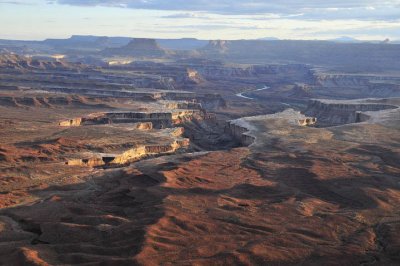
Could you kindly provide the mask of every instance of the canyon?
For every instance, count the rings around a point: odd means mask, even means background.
[[[52,39],[34,42],[0,40],[0,265],[338,265],[398,265],[400,260],[400,99],[399,44],[340,44],[316,41],[237,41],[182,39],[149,39],[118,37],[74,36],[68,39]]]

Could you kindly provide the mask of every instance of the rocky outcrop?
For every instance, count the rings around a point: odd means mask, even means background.
[[[182,127],[177,127],[176,129],[175,127],[171,133],[172,136],[177,137],[182,137],[184,135],[185,131],[186,130]]]
[[[186,82],[192,82],[196,84],[202,83],[204,80],[198,71],[194,70],[195,69],[188,68],[186,71],[186,78],[187,76]]]
[[[81,126],[82,124],[83,118],[75,118],[73,119],[62,121],[59,123],[59,126],[66,127]]]
[[[203,111],[195,110],[178,110],[172,113],[172,120],[173,124],[178,125],[191,121],[196,118],[196,119],[200,120],[203,119]]]
[[[309,117],[304,119],[299,119],[298,122],[299,125],[304,126],[312,126],[316,124],[317,122],[317,118],[313,117]]]
[[[153,125],[152,122],[140,122],[142,123],[138,123],[134,124],[135,128],[141,130],[149,130],[153,129]]]
[[[93,167],[97,167],[102,166],[106,164],[103,158],[95,157],[93,158],[79,159],[75,159],[69,160],[66,164],[70,166],[78,166]]]

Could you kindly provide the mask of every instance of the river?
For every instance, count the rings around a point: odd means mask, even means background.
[[[246,99],[253,100],[255,100],[255,98],[252,98],[244,95],[245,93],[249,93],[252,92],[265,90],[271,88],[267,86],[265,86],[262,88],[250,91],[240,92],[242,93],[237,93],[236,96],[239,97]]]

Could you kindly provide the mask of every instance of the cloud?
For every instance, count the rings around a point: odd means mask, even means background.
[[[0,1],[0,4],[18,5],[32,5],[34,4],[28,1]]]
[[[170,26],[167,28],[184,29],[190,29],[205,30],[209,31],[210,30],[221,30],[228,29],[247,30],[251,30],[270,29],[266,27],[253,26],[241,25],[224,24],[220,23],[218,24],[194,24],[190,25],[174,26]]]
[[[162,18],[180,19],[193,18],[198,18],[207,19],[208,17],[202,14],[190,12],[186,12],[188,13],[178,13],[170,15],[162,16]]]
[[[243,15],[248,14],[280,14],[284,16],[299,15],[306,19],[310,17],[311,19],[323,16],[327,16],[327,19],[333,19],[358,17],[356,19],[372,19],[375,17],[381,19],[385,19],[386,12],[389,12],[389,16],[392,20],[395,14],[400,14],[400,0],[346,0],[348,1],[338,0],[329,1],[323,0],[310,0],[306,1],[292,0],[225,0],[145,0],[52,0],[59,4],[63,4],[85,6],[99,6],[120,7],[138,9],[164,10],[190,12],[205,12],[217,14]],[[189,18],[197,15],[192,13],[182,13],[171,15],[170,18]]]
[[[388,36],[394,36],[398,35],[398,32],[400,32],[400,25],[396,26],[390,27],[369,27],[367,28],[363,27],[348,29],[333,29],[325,31],[320,31],[313,33],[320,36],[335,35],[339,36],[344,35],[348,36],[348,35],[357,37],[358,36],[375,36],[379,35]]]

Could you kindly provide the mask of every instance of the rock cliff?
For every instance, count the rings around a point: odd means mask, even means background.
[[[190,145],[190,140],[183,138],[179,138],[168,144],[160,145],[143,145],[130,149],[126,151],[121,154],[115,155],[101,155],[103,154],[95,155],[91,158],[79,159],[72,159],[66,162],[67,165],[74,166],[96,167],[107,166],[113,166],[124,165],[141,159],[148,156],[154,156],[174,153],[181,149],[187,149]]]
[[[379,103],[369,102],[366,100],[352,100],[344,101],[326,100],[310,100],[306,109],[305,112],[308,115],[318,117],[318,126],[333,126],[352,123],[363,122],[368,120],[369,115],[364,112],[376,112],[382,110],[398,109],[398,107],[394,105]]]
[[[195,117],[200,118],[204,116],[203,110],[194,110],[186,109],[188,110],[181,109],[183,110],[177,110],[170,112],[153,112],[149,113],[143,112],[116,112],[93,114],[86,117],[79,118],[75,118],[59,122],[59,126],[68,127],[72,126],[95,125],[101,124],[136,123],[141,123],[138,128],[145,128],[149,129],[156,128],[169,128],[174,125],[178,125],[191,120]]]

